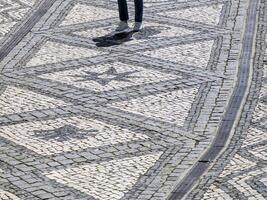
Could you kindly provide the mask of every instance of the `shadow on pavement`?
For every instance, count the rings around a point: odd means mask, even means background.
[[[93,38],[93,40],[96,44],[97,47],[108,47],[118,45],[134,40],[140,40],[138,41],[147,40],[151,40],[162,39],[164,36],[159,35],[163,32],[169,31],[170,29],[169,27],[159,26],[147,26],[139,32],[131,31],[132,32],[114,33],[110,33],[104,36],[100,37]]]
[[[101,37],[93,38],[94,43],[95,42],[97,47],[108,47],[117,45],[121,45],[123,43],[133,40],[132,37],[135,32],[133,31],[129,32],[126,32],[114,34],[109,34]]]

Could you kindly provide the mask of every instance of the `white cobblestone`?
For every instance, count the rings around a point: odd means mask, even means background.
[[[46,176],[59,182],[75,188],[79,190],[92,196],[97,199],[106,200],[115,199],[113,200],[121,199],[124,195],[135,183],[141,175],[145,174],[148,169],[153,166],[155,162],[159,159],[161,153],[157,153],[159,154],[154,154],[143,156],[111,161],[107,162],[103,162],[99,164],[90,164],[82,166],[76,168],[72,168],[64,170],[60,170],[45,174]]]

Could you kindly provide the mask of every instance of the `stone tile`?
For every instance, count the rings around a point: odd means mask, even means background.
[[[182,127],[187,116],[192,103],[197,93],[198,89],[194,88],[191,89],[176,90],[172,92],[163,93],[161,94],[151,95],[144,97],[140,97],[132,100],[115,103],[110,104],[114,107],[127,111],[131,113],[140,114],[145,116],[151,118],[164,121],[175,124]]]
[[[117,12],[115,11],[102,8],[89,5],[88,5],[77,3],[72,9],[62,22],[60,25],[62,26],[65,25],[69,25],[88,22],[94,21],[101,20],[113,17],[117,17]]]
[[[20,200],[20,198],[11,193],[10,193],[6,191],[0,190],[0,199],[3,200]]]
[[[83,88],[97,92],[109,91],[110,90],[121,89],[127,87],[150,83],[154,83],[181,78],[181,76],[164,73],[152,69],[148,69],[135,65],[127,64],[119,62],[108,64],[100,64],[88,67],[82,67],[78,69],[46,74],[39,76],[50,80],[57,81],[78,87],[79,88]]]
[[[71,60],[88,57],[92,57],[98,55],[102,54],[101,53],[95,50],[87,49],[88,48],[77,47],[60,43],[58,43],[49,41],[47,42],[41,46],[40,50],[36,52],[30,60],[31,61],[27,62],[26,67],[30,67],[38,65],[42,65],[61,62],[64,61]]]
[[[176,46],[162,48],[160,49],[151,50],[144,52],[144,55],[159,58],[167,61],[176,62],[180,64],[193,65],[197,67],[204,68],[207,66],[212,48],[213,44],[213,41],[202,41],[204,42],[199,42],[188,44]]]
[[[20,23],[32,7],[35,4],[36,0],[4,0],[0,2],[0,41],[1,41],[7,33],[19,23]]]
[[[158,14],[162,15],[177,19],[183,19],[198,22],[214,25],[218,24],[220,17],[222,8],[222,4],[219,4],[215,5],[207,6],[193,7],[179,10],[163,12]]]
[[[130,131],[126,129],[104,123],[99,121],[81,117],[73,117],[69,118],[61,118],[54,120],[31,122],[15,125],[0,127],[0,136],[4,137],[33,151],[39,154],[46,155],[50,155],[59,153],[79,150],[87,148],[94,148],[106,145],[113,145],[119,143],[124,143],[137,140],[147,140],[148,136]]]
[[[186,35],[195,33],[195,31],[190,30],[180,27],[171,26],[167,24],[156,23],[154,22],[145,21],[143,24],[143,31],[137,34],[134,34],[130,41],[127,42],[122,45],[129,45],[138,44],[144,42],[153,42],[153,40],[158,39],[163,39],[169,37],[178,37]],[[103,27],[94,29],[91,28],[87,30],[79,31],[74,32],[73,34],[81,36],[87,38],[95,38],[103,36],[111,33],[114,32],[115,28],[116,28],[116,24],[112,25],[114,26]],[[131,22],[129,22],[129,26],[132,27],[135,25]]]
[[[247,160],[249,159],[244,158],[241,156],[237,154],[224,169],[223,173],[220,174],[220,177],[226,176],[232,173],[238,172],[240,170],[244,170],[252,167],[255,166],[255,163],[251,161]]]
[[[0,115],[4,115],[18,113],[32,111],[39,109],[45,109],[54,108],[60,106],[69,105],[69,104],[62,101],[51,98],[44,95],[38,94],[28,90],[10,86],[8,86],[6,90],[4,92],[0,97]]]
[[[213,185],[206,191],[208,192],[203,196],[202,200],[218,199],[225,200],[231,200],[234,199],[225,192],[219,188]]]
[[[102,36],[113,31],[118,20],[117,0],[101,0],[87,1],[57,0],[26,37],[15,38],[21,40],[3,60],[3,77],[13,77],[20,75],[19,79],[6,78],[4,84],[9,87],[0,95],[0,152],[2,173],[0,182],[6,198],[8,192],[13,193],[24,199],[62,199],[67,200],[80,199],[126,199],[161,200],[167,198],[179,182],[196,163],[213,141],[237,79],[238,63],[243,32],[242,25],[246,20],[248,4],[246,0],[230,0],[221,14],[222,4],[211,1],[166,0],[145,0],[144,29],[126,42],[120,45],[104,47],[94,45],[92,38]],[[262,189],[266,183],[266,147],[265,142],[266,85],[263,84],[260,94],[260,99],[248,131],[241,134],[238,143],[226,150],[231,151],[240,144],[241,150],[235,155],[229,156],[219,164],[222,174],[212,173],[205,192],[204,199],[232,199],[263,199],[265,193]],[[29,15],[35,13],[34,0],[1,0],[0,5],[0,44],[9,37],[13,39],[13,30]],[[252,89],[260,80],[255,77],[262,70],[255,64],[250,85]],[[224,75],[223,79],[207,78],[211,73],[206,68],[209,60],[213,61],[212,74]],[[224,24],[226,30],[231,30],[231,34],[218,32],[217,27],[220,17]],[[194,24],[206,24],[204,33],[194,32]],[[254,111],[252,103],[244,106],[247,117]],[[247,125],[240,119],[240,126],[234,127],[238,130]],[[167,19],[165,24],[157,20],[162,16]],[[260,25],[256,31],[264,33]],[[217,33],[219,40],[212,41]],[[21,88],[31,88],[35,93]],[[133,9],[133,0],[128,6]],[[195,87],[200,81],[202,86]],[[21,65],[28,61],[26,67]],[[63,102],[72,99],[71,103]],[[162,13],[161,8],[168,11]],[[265,68],[262,76],[266,76]],[[112,103],[105,105],[110,99]],[[130,17],[132,22],[133,16],[131,12]],[[154,22],[146,21],[153,18]],[[111,59],[105,61],[108,55]],[[140,60],[133,62],[139,56]],[[223,164],[228,163],[223,170]],[[235,134],[231,139],[235,141]],[[53,99],[54,94],[58,99]],[[206,173],[203,177],[210,175]]]
[[[57,181],[58,182],[74,188],[90,195],[97,199],[109,200],[111,199],[118,200],[122,198],[126,192],[130,190],[136,182],[140,176],[146,173],[154,164],[160,157],[161,153],[146,155],[138,157],[126,158],[119,160],[115,160],[107,162],[102,162],[98,164],[89,164],[77,167],[64,170],[59,170],[44,174],[48,177]]]

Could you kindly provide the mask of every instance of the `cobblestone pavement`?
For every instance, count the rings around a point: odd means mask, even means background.
[[[144,30],[129,37],[115,41],[104,40],[100,37],[112,32],[118,21],[117,4],[115,0],[1,0],[0,5],[0,65],[1,69],[0,92],[0,199],[23,200],[48,199],[76,200],[115,200],[119,199],[140,200],[159,200],[170,199],[197,163],[204,163],[207,168],[204,174],[194,179],[194,186],[183,195],[183,199],[253,199],[258,200],[267,198],[267,153],[266,149],[267,87],[267,54],[264,58],[265,46],[267,3],[263,0],[145,0],[145,19]],[[251,70],[246,81],[248,88],[245,96],[240,96],[240,108],[227,143],[217,159],[201,160],[203,154],[208,151],[217,137],[217,133],[229,109],[231,100],[236,88],[236,83],[240,78],[239,71],[242,65],[240,56],[245,45],[244,31],[249,21],[247,12],[251,6],[252,1],[255,5],[256,14],[255,36],[252,42],[252,58],[247,57]],[[128,3],[133,17],[133,2]]]
[[[33,6],[35,4],[36,0],[4,0],[0,2],[0,42],[2,42],[4,37],[7,33],[12,32],[14,27],[19,24],[17,23],[21,21],[22,21],[25,16],[25,15],[30,14],[30,10]]]

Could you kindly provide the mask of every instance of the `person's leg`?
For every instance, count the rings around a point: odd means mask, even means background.
[[[142,29],[143,12],[143,0],[134,0],[135,4],[135,24],[133,30],[134,31],[138,32],[139,31]]]
[[[128,10],[127,5],[127,1],[125,0],[118,0],[119,13],[120,21],[119,25],[118,26],[118,27],[114,30],[119,32],[128,30],[129,28],[127,21],[129,20]]]
[[[119,14],[120,20],[126,22],[129,20],[128,9],[126,0],[118,0]]]
[[[143,0],[134,0],[135,4],[135,22],[140,22],[141,24],[143,17]]]

